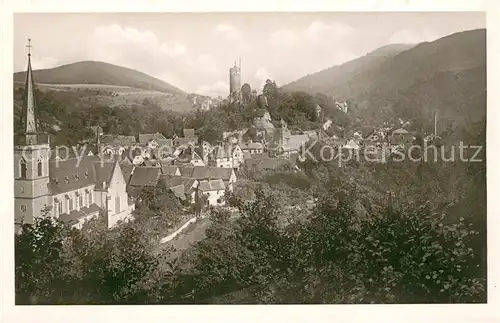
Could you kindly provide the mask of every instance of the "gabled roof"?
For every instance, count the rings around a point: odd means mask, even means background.
[[[177,166],[161,165],[161,171],[163,175],[176,175],[179,170],[179,168]]]
[[[214,147],[213,154],[215,158],[228,158],[232,157],[230,152],[230,148],[226,146],[222,146],[221,145]]]
[[[169,188],[181,185],[184,185],[184,181],[182,177],[177,175],[161,175],[160,178],[164,181],[166,186]]]
[[[182,200],[185,200],[186,198],[185,193],[185,189],[184,185],[177,185],[179,186],[171,187],[170,188],[170,189],[176,197]]]
[[[240,146],[242,150],[250,150],[263,149],[264,147],[262,143],[256,142],[248,142],[250,143],[245,143],[240,145]]]
[[[199,186],[198,185],[199,190],[204,192],[209,191],[221,190],[225,190],[225,186],[223,181],[220,179],[216,180],[206,180],[200,181]]]
[[[191,178],[194,170],[195,168],[194,166],[190,166],[188,167],[179,167],[179,171],[181,172],[181,176]]]
[[[113,146],[124,146],[124,147],[133,145],[137,142],[136,141],[134,136],[114,135],[101,135],[100,140],[101,144]]]
[[[235,171],[231,168],[215,167],[205,166],[197,166],[196,168],[195,166],[191,177],[198,180],[211,179],[221,179],[225,181],[230,180]]]
[[[140,134],[138,135],[138,139],[139,143],[144,144],[146,144],[153,140],[155,140],[159,145],[161,141],[162,142],[166,142],[167,140],[163,134],[156,132],[158,133],[148,134]]]
[[[129,186],[156,186],[160,177],[161,173],[161,168],[157,167],[136,167],[130,179]]]

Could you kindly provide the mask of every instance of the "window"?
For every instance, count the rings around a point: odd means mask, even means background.
[[[79,203],[80,207],[83,207],[84,206],[83,201],[83,197],[80,193],[78,197],[79,199]]]
[[[37,172],[39,177],[43,176],[42,175],[42,162],[39,160],[37,163]]]
[[[119,213],[120,211],[120,198],[118,195],[115,199],[115,213]]]
[[[23,159],[21,159],[20,164],[20,177],[22,178],[26,178],[27,170],[26,161]]]
[[[78,209],[79,207],[79,193],[77,192],[75,192],[75,208]]]
[[[92,195],[93,194],[89,193],[89,199],[88,197],[89,203],[89,205],[92,204]]]
[[[72,211],[73,209],[73,200],[74,199],[70,198],[68,200],[68,211]]]
[[[63,212],[62,205],[62,201],[59,201],[57,204],[57,210],[58,214],[62,214]]]

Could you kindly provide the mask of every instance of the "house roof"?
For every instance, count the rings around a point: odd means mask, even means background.
[[[133,145],[137,142],[134,136],[114,135],[101,135],[100,140],[101,144],[115,146],[128,146]]]
[[[166,186],[169,188],[181,185],[184,185],[184,180],[181,176],[175,175],[161,175],[160,178],[164,181]]]
[[[160,177],[161,173],[161,168],[157,167],[141,167],[143,166],[135,168],[129,183],[130,186],[156,186]]]
[[[171,187],[170,188],[170,189],[176,197],[182,200],[185,200],[186,198],[185,193],[185,189],[184,185],[177,185],[179,186]]]
[[[158,133],[146,134],[139,134],[138,137],[138,142],[142,144],[146,144],[153,140],[155,140],[159,145],[161,141],[162,142],[166,142],[167,140],[163,134],[156,132]]]
[[[177,171],[178,173],[179,168],[176,166],[163,165],[160,167],[163,175],[176,175]]]
[[[254,149],[252,150],[259,149],[263,149],[264,147],[262,143],[256,142],[248,142],[250,143],[245,143],[240,145],[241,149],[243,150],[247,150]]]
[[[191,173],[191,178],[199,180],[208,179],[221,179],[225,181],[230,180],[232,175],[234,174],[234,170],[231,168],[216,167],[204,166],[198,166],[194,168],[192,175]]]
[[[199,182],[199,186],[198,187],[200,191],[205,191],[203,192],[210,191],[221,190],[225,190],[225,186],[223,180],[221,179],[217,179],[219,180],[204,180]]]
[[[182,166],[184,167],[179,167],[179,171],[181,172],[181,176],[191,178],[195,167],[193,166],[187,166],[189,167]]]
[[[230,147],[226,146],[219,145],[219,146],[214,147],[213,154],[215,158],[227,158],[231,157]]]

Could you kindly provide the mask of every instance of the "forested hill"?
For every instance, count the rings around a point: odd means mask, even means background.
[[[140,89],[157,91],[170,94],[187,94],[178,88],[161,80],[136,70],[107,63],[95,61],[83,61],[65,65],[50,69],[34,70],[34,78],[37,83],[52,84],[94,84],[116,86],[125,86]],[[26,72],[19,72],[14,74],[14,81],[20,81],[24,82],[26,77]]]
[[[404,117],[418,123],[425,123],[432,118],[433,111],[438,111],[442,120],[453,120],[456,124],[467,119],[478,120],[486,114],[486,29],[478,29],[453,34],[430,42],[425,42],[409,48],[400,45],[384,47],[356,60],[312,74],[284,86],[284,90],[293,91],[300,90],[312,93],[319,92],[334,96],[340,100],[348,100],[353,102],[353,114],[371,120],[386,120],[392,117]]]

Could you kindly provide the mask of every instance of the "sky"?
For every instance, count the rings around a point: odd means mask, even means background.
[[[74,62],[87,60],[102,61],[138,70],[167,82],[189,93],[227,97],[229,90],[229,69],[241,56],[242,68],[242,84],[247,83],[260,91],[266,79],[274,79],[279,86],[329,67],[335,66],[364,55],[380,47],[395,43],[416,43],[433,40],[457,32],[486,27],[485,14],[480,12],[405,13],[401,12],[338,13],[88,13],[19,13],[14,15],[14,71],[21,71],[26,69],[27,38],[31,38],[32,64],[34,69],[50,68]]]

